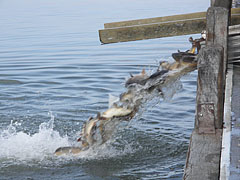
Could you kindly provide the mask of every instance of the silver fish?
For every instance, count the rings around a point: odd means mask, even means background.
[[[57,149],[54,154],[58,156],[63,155],[67,155],[71,154],[74,155],[80,153],[82,150],[82,148],[78,147],[61,147]]]

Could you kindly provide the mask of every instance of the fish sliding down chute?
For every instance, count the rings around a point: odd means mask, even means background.
[[[117,99],[112,97],[109,99],[115,99],[115,101],[105,112],[99,113],[95,117],[91,117],[86,121],[82,127],[78,147],[60,147],[55,151],[55,155],[59,155],[70,154],[74,155],[93,147],[96,147],[103,144],[111,138],[115,130],[119,124],[123,121],[129,121],[135,116],[139,109],[145,102],[149,98],[145,98],[149,96],[155,91],[160,95],[162,95],[162,89],[171,83],[173,83],[179,79],[182,76],[196,69],[197,65],[197,54],[195,50],[198,48],[199,53],[199,42],[203,42],[203,38],[194,40],[191,39],[189,40],[192,44],[192,48],[185,52],[179,52],[171,54],[175,60],[172,64],[165,61],[160,63],[159,67],[155,73],[149,75],[143,70],[140,74],[133,76],[133,75],[126,81],[125,86],[127,88],[126,92],[122,93]]]

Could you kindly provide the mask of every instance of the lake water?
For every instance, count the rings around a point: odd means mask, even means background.
[[[189,49],[188,36],[184,36],[104,45],[101,45],[98,35],[98,30],[103,28],[103,23],[126,20],[155,17],[202,11],[206,11],[210,2],[206,0],[175,0],[171,1],[163,0],[136,1],[122,0],[115,1],[105,0],[100,1],[94,0],[43,0],[39,1],[29,0],[0,0],[0,7],[0,165],[0,180],[16,179],[21,180],[56,179],[60,180],[73,179],[182,179],[183,172],[189,140],[194,124],[196,85],[197,71],[193,72],[181,79],[182,87],[173,97],[166,100],[156,100],[147,104],[141,116],[136,117],[125,127],[118,130],[111,142],[94,151],[85,152],[76,157],[56,157],[52,154],[58,146],[77,145],[81,125],[91,116],[95,116],[98,112],[102,112],[108,108],[108,94],[118,95],[126,90],[124,86],[125,79],[129,77],[129,73],[137,74],[144,68],[149,72],[156,70],[159,61],[163,60],[172,61],[171,54],[179,49],[183,51]],[[200,35],[193,35],[194,39]]]

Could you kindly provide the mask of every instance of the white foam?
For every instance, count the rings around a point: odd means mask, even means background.
[[[26,164],[32,166],[39,164],[39,163],[44,166],[47,165],[47,166],[52,164],[57,165],[70,162],[73,160],[83,160],[85,159],[90,160],[106,158],[111,158],[123,155],[134,152],[130,144],[125,144],[123,149],[119,149],[112,145],[115,140],[109,142],[105,144],[98,147],[91,148],[76,155],[56,156],[54,154],[55,150],[60,147],[69,146],[73,145],[75,142],[71,142],[67,136],[61,136],[57,130],[54,130],[54,117],[50,111],[51,118],[50,121],[40,124],[38,132],[34,134],[28,134],[22,131],[17,132],[16,127],[22,124],[12,122],[4,129],[0,130],[0,168],[6,166],[4,167],[14,164]]]
[[[11,123],[8,127],[3,130],[0,130],[0,146],[1,144],[0,153],[0,159],[14,159],[22,161],[30,161],[34,160],[41,161],[49,157],[49,156],[53,156],[54,151],[61,146],[69,146],[70,143],[67,136],[61,137],[58,131],[54,130],[53,131],[54,117],[51,113],[51,118],[49,122],[45,122],[40,125],[37,133],[31,135],[21,131],[17,132],[16,129],[15,124]]]

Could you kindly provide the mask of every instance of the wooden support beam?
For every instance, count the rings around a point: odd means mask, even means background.
[[[203,29],[205,29],[206,24],[205,19],[201,18],[197,19],[195,19],[180,21],[168,22],[162,23],[150,24],[139,26],[124,27],[118,28],[99,30],[100,41],[105,44],[110,43],[122,42],[139,40],[166,37],[183,35],[200,33]]]
[[[223,65],[223,74],[222,76],[223,80],[221,83],[225,85],[225,81],[226,67],[228,59],[228,34],[229,16],[229,10],[225,8],[219,7],[210,7],[207,12],[207,18],[208,16],[207,23],[207,30],[206,28],[207,34],[207,38],[206,42],[207,46],[213,46],[218,45],[223,47],[224,53],[222,67]]]
[[[222,130],[218,129],[215,134],[198,134],[198,132],[194,131],[193,132],[191,138],[189,147],[187,155],[187,160],[184,173],[183,180],[219,180],[219,167],[221,148],[221,138]]]
[[[209,47],[202,48],[198,56],[198,72],[197,101],[195,128],[199,133],[215,133],[215,129],[222,129],[223,107],[223,76],[222,78],[223,72],[223,47],[219,46],[207,46]]]
[[[214,7],[222,7],[227,9],[231,9],[232,5],[232,0],[211,0],[211,6]]]
[[[214,133],[216,129],[221,129],[223,124],[223,108],[224,96],[225,74],[227,61],[228,31],[228,11],[226,8],[216,7],[210,7],[207,12],[207,31],[206,48],[203,48],[200,52],[198,56],[198,79],[197,102],[195,128],[199,133]]]
[[[189,147],[185,170],[184,173],[184,180],[218,180],[220,173],[220,163],[222,139],[223,119],[223,112],[224,108],[223,104],[224,100],[225,70],[226,65],[228,34],[229,10],[223,7],[209,7],[207,14],[207,25],[206,30],[207,32],[206,47],[202,48],[198,56],[198,76],[196,117],[195,120],[195,128],[192,134],[191,141]]]
[[[194,13],[182,15],[171,16],[156,18],[128,21],[113,23],[105,24],[106,29],[99,30],[100,41],[104,44],[122,42],[149,39],[167,37],[176,36],[199,33],[206,28],[206,12],[201,12],[199,13]],[[240,23],[240,8],[236,9],[235,7],[232,12],[232,23]]]
[[[206,17],[206,12],[199,12],[195,13],[184,14],[169,16],[159,17],[151,18],[141,19],[126,21],[115,22],[109,23],[105,23],[104,26],[105,30],[107,28],[111,28],[122,27],[131,26],[147,24],[160,23],[173,21],[186,20],[191,19],[202,18]],[[237,13],[240,13],[240,9],[239,12]]]
[[[114,28],[130,26],[141,25],[151,24],[155,23],[159,23],[175,21],[185,20],[202,18],[206,19],[206,12],[197,12],[195,13],[184,14],[169,16],[160,17],[141,19],[134,20],[115,22],[109,23],[105,23],[104,26],[105,29],[110,28]],[[234,16],[239,16],[240,14],[240,8],[234,8],[232,9],[231,10],[231,15]]]

